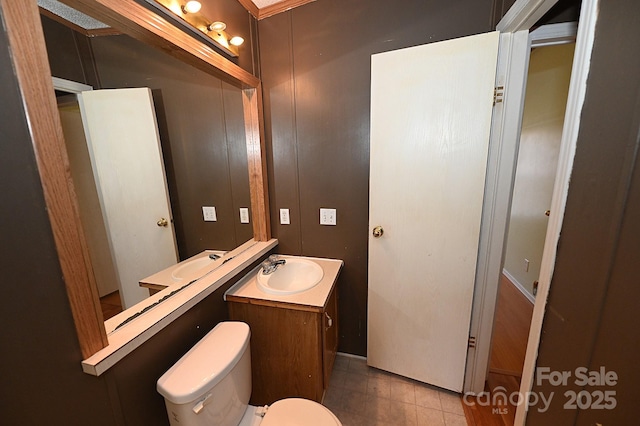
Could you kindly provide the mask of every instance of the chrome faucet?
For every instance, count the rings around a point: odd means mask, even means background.
[[[280,265],[284,265],[287,261],[285,259],[281,259],[276,255],[271,255],[268,259],[261,263],[262,273],[263,275],[267,275],[273,273]]]

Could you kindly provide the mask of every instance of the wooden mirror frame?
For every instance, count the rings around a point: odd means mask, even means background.
[[[87,248],[79,217],[77,200],[70,174],[66,149],[55,97],[39,12],[36,0],[0,0],[15,71],[23,98],[23,108],[30,127],[30,133],[56,247],[82,354],[85,359],[109,345]],[[242,89],[254,237],[255,241],[267,241],[270,237],[270,229],[262,105],[261,83],[259,79],[217,53],[211,48],[184,33],[162,17],[131,0],[61,0],[66,4],[115,28],[142,42],[158,48],[183,61]]]

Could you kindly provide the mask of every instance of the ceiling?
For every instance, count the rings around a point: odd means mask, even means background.
[[[38,0],[38,5],[42,8],[57,16],[82,28],[89,31],[98,30],[109,28],[107,25],[80,12],[62,3],[58,0]],[[262,19],[291,9],[316,0],[238,0],[238,2],[254,16],[258,19]],[[216,0],[199,0],[205,4]]]
[[[67,21],[72,23],[85,30],[95,30],[109,28],[107,25],[60,2],[57,0],[38,0],[38,6],[62,18]]]

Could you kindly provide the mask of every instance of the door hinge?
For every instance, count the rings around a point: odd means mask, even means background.
[[[476,346],[476,337],[471,336],[469,337],[468,346],[470,348],[475,348]]]
[[[504,96],[504,86],[496,86],[494,89],[493,103],[494,107],[497,103],[503,102]]]

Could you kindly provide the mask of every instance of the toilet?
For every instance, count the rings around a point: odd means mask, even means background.
[[[250,328],[245,322],[222,322],[215,327],[161,377],[157,383],[157,390],[164,398],[171,426],[294,426],[306,425],[313,426],[341,426],[340,422],[330,410],[314,401],[300,398],[289,398],[277,401],[269,406],[257,407],[248,405],[251,393]]]

